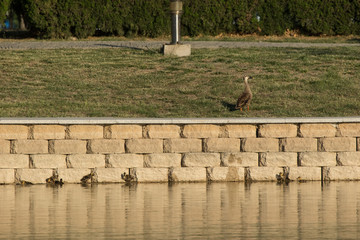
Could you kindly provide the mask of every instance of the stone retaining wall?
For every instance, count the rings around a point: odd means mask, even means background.
[[[14,120],[0,121],[0,184],[29,183],[37,184],[46,183],[47,178],[61,179],[66,183],[94,182],[99,183],[119,183],[124,182],[122,175],[131,176],[128,181],[147,182],[231,181],[266,181],[289,180],[293,181],[350,180],[360,180],[360,120],[319,122],[278,120],[273,122],[257,120],[253,123],[238,121],[199,121],[169,120],[168,123],[161,121],[138,120],[133,123],[119,123],[119,121],[80,121],[74,124],[69,120],[57,121],[25,121]]]

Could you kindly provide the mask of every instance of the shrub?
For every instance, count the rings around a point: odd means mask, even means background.
[[[292,26],[290,18],[287,0],[260,0],[258,10],[259,21],[260,29],[260,33],[264,35],[283,35],[286,30],[291,28]]]
[[[6,18],[6,14],[10,6],[11,1],[9,0],[0,0],[0,24],[1,26],[4,22]]]
[[[289,9],[293,16],[294,26],[305,34],[312,35],[346,35],[355,33],[359,33],[359,20],[356,16],[359,14],[360,8],[360,2],[356,0],[325,0],[327,1],[317,0],[302,1],[296,0],[289,0]]]
[[[245,34],[259,33],[266,35],[282,35],[287,29],[296,30],[309,35],[344,35],[360,33],[360,0],[354,0],[225,0],[183,0],[182,35],[196,36],[201,35],[216,35],[224,33]],[[39,0],[12,0],[18,11],[22,11],[17,15],[24,15],[28,28],[39,37],[50,38],[66,38],[70,36],[82,38],[96,34],[127,36],[136,36],[155,37],[170,34],[170,17],[169,10],[170,0]],[[0,6],[6,6],[0,8],[0,22],[4,17],[4,10],[11,0],[0,0]]]
[[[192,36],[203,34],[204,35],[217,35],[223,33],[228,33],[243,34],[254,33],[257,29],[257,23],[255,13],[257,2],[257,0],[218,0],[220,1],[208,0],[200,1],[184,0],[184,13],[182,17],[182,23],[184,34]]]

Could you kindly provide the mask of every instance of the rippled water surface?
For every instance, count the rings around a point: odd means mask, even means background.
[[[274,183],[219,183],[159,184],[141,184],[129,186],[118,184],[84,186],[78,185],[64,185],[60,187],[51,187],[43,185],[20,186],[6,185],[0,186],[0,239],[7,239],[124,239],[287,239],[360,239],[360,182],[333,182],[322,185],[319,181],[309,183],[291,183],[287,185],[278,185]]]

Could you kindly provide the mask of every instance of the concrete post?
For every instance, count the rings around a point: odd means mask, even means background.
[[[171,18],[172,25],[171,26],[172,39],[171,44],[178,44],[180,41],[180,16],[182,12],[182,1],[178,0],[171,0],[170,4]]]
[[[182,44],[180,43],[181,35],[180,36],[181,17],[182,9],[183,5],[181,0],[170,0],[171,23],[171,32],[172,36],[171,43],[169,44],[165,44],[163,49],[164,55],[185,56],[189,56],[191,53],[191,45],[187,44]]]

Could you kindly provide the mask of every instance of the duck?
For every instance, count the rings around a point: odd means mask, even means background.
[[[84,184],[92,183],[91,182],[91,180],[94,174],[93,173],[89,173],[91,174],[86,175],[81,179],[81,183]]]
[[[299,176],[297,179],[298,184],[299,183],[303,183],[307,181],[305,180],[304,180]]]
[[[283,180],[283,173],[281,172],[278,174],[276,174],[276,178],[278,182],[282,182]]]
[[[48,184],[54,184],[55,182],[55,177],[53,176],[48,178],[47,177],[46,182]]]
[[[243,108],[243,107],[247,107],[248,112],[249,110],[250,103],[251,101],[253,96],[248,82],[249,79],[253,79],[252,78],[251,76],[246,76],[245,75],[244,80],[245,87],[243,92],[239,97],[236,104],[235,109],[240,109],[241,112]]]
[[[132,175],[128,174],[127,175],[125,171],[122,175],[121,173],[121,178],[127,183],[129,183],[133,181],[134,179],[134,177]]]
[[[60,186],[64,184],[63,179],[58,180],[60,181],[56,180],[55,183],[55,185],[60,185]]]
[[[47,177],[46,182],[47,184],[58,185],[62,186],[64,184],[63,179],[57,180],[57,178],[53,176],[48,178]]]
[[[27,185],[33,185],[33,183],[28,181],[22,180],[20,181],[20,185],[26,186]]]
[[[284,174],[283,172],[278,173],[280,174],[276,174],[276,178],[278,183],[280,184],[281,183],[288,183],[290,182],[290,178],[289,180],[288,174]]]

